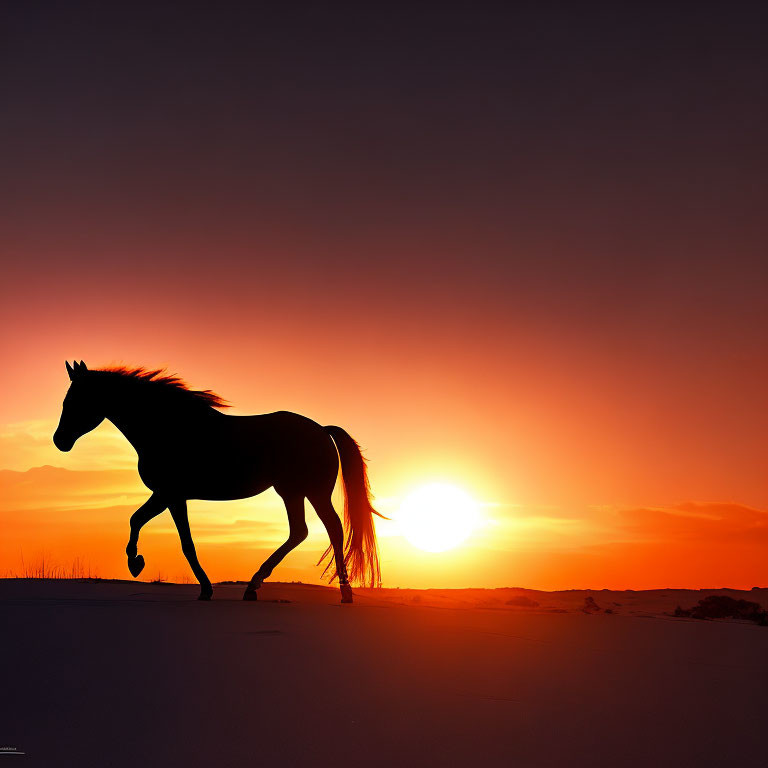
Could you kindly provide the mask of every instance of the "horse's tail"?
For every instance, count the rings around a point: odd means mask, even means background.
[[[357,443],[346,431],[336,426],[327,426],[323,428],[330,434],[336,444],[340,459],[345,498],[344,511],[345,548],[344,559],[349,579],[365,586],[381,586],[381,575],[377,542],[373,518],[374,514],[384,517],[373,508],[365,460]],[[333,552],[330,546],[321,559],[330,558],[325,570],[333,563]]]

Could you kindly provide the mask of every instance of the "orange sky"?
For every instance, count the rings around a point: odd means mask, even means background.
[[[237,405],[235,412],[264,412],[286,404],[325,423],[342,423],[366,447],[373,487],[382,512],[393,517],[393,522],[377,521],[386,586],[523,586],[552,589],[573,587],[750,586],[762,583],[768,518],[758,468],[738,463],[732,453],[746,447],[720,448],[697,442],[660,423],[645,424],[632,413],[624,415],[618,402],[605,402],[606,393],[541,388],[516,395],[521,401],[509,403],[503,376],[471,385],[472,374],[437,360],[435,373],[404,376],[402,382],[372,377],[361,397],[344,361],[325,373],[329,381],[313,386],[315,378],[301,374],[306,362],[285,360],[284,367],[267,362],[261,375],[238,363],[189,381],[196,386],[214,386]],[[52,353],[49,375],[25,379],[23,367],[16,378],[22,411],[26,405],[38,418],[7,421],[0,431],[0,513],[4,534],[0,547],[0,561],[8,574],[42,558],[66,568],[77,558],[102,576],[127,578],[124,554],[130,513],[148,496],[135,473],[135,455],[119,433],[108,423],[81,439],[70,454],[60,454],[49,442],[68,381],[61,360]],[[245,579],[284,538],[288,526],[280,499],[272,491],[256,499],[231,503],[191,502],[191,520],[200,556],[212,579]],[[398,505],[410,490],[434,480],[460,485],[481,502],[482,523],[465,545],[444,553],[424,553],[403,540],[397,521]],[[170,518],[166,515],[145,527],[139,548],[147,560],[146,578],[182,579],[189,574]],[[310,539],[286,559],[274,578],[318,581],[320,571],[313,566],[325,545],[325,533],[310,510]],[[430,381],[441,381],[440,392],[431,392]],[[196,359],[205,359],[199,338]],[[144,357],[150,365],[165,360]]]
[[[11,149],[3,175],[3,270],[0,285],[0,572],[13,573],[44,556],[64,567],[79,557],[102,576],[128,577],[124,554],[130,512],[144,500],[128,445],[106,425],[62,455],[50,443],[67,384],[64,359],[169,368],[197,388],[212,388],[243,414],[288,409],[346,429],[366,448],[374,494],[391,521],[378,523],[386,586],[662,587],[749,586],[768,583],[765,559],[768,357],[768,270],[765,258],[763,145],[765,121],[761,26],[722,7],[700,7],[695,25],[684,10],[644,8],[610,14],[511,7],[486,13],[409,11],[406,24],[396,7],[370,18],[364,12],[258,11],[245,5],[220,16],[189,9],[183,21],[116,2],[100,9],[77,4],[44,20],[20,5],[9,21],[0,141]],[[272,493],[250,502],[190,506],[201,561],[213,579],[247,579],[286,532],[285,514]],[[461,486],[481,503],[483,523],[463,548],[440,554],[421,553],[402,539],[396,517],[408,492],[433,480]],[[166,515],[145,528],[140,544],[149,577],[189,574]],[[315,523],[310,538],[279,567],[274,578],[316,580],[323,535]]]

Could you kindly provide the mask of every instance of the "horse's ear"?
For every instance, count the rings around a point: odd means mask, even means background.
[[[68,361],[65,361],[66,369],[69,376],[70,380],[74,380],[75,372],[75,370],[70,365]],[[75,363],[75,366],[77,366],[77,363]]]
[[[81,359],[79,364],[80,366],[80,373],[83,373],[87,371],[88,370],[86,365]]]

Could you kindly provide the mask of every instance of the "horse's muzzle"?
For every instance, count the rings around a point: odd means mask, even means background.
[[[75,440],[63,437],[57,430],[53,437],[53,443],[60,451],[65,452],[69,452],[72,448],[74,444]]]

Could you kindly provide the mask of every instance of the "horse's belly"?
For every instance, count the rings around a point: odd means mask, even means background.
[[[196,487],[190,488],[185,498],[212,501],[225,501],[243,499],[249,498],[257,495],[265,491],[271,487],[271,483],[265,483],[259,484],[244,484],[239,487],[232,485],[225,490],[217,486],[209,486],[203,483]]]
[[[273,485],[273,480],[263,466],[259,467],[255,462],[245,461],[241,458],[230,461],[222,460],[224,457],[209,457],[202,461],[199,455],[182,461],[177,460],[140,463],[139,472],[145,485],[155,492],[170,497],[207,500],[233,500],[246,498],[260,494]]]

